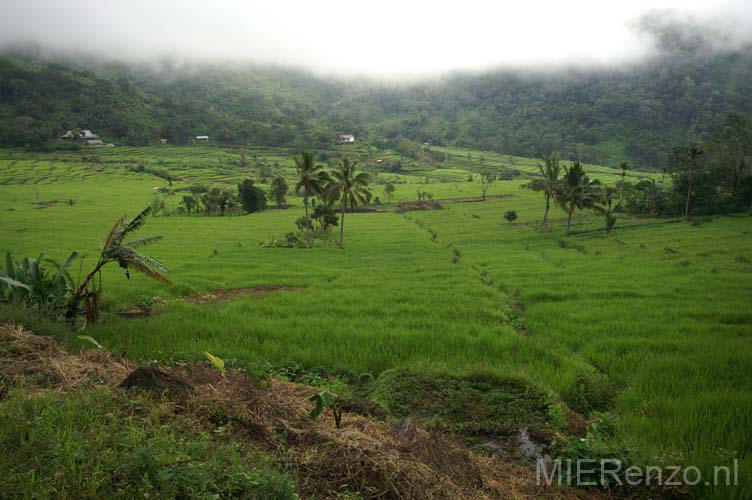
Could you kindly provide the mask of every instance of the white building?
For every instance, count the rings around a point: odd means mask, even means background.
[[[74,133],[71,129],[61,136],[62,139],[68,140],[77,139],[81,140],[84,144],[91,145],[103,145],[103,143],[98,135],[91,132],[91,130],[83,129],[78,133]]]
[[[341,143],[354,143],[354,135],[348,134],[342,134],[338,136],[338,142]]]

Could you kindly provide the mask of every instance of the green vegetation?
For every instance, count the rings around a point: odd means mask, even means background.
[[[250,213],[256,212],[266,208],[266,195],[262,189],[254,185],[254,181],[250,179],[244,179],[238,186],[239,198],[245,212]],[[223,215],[224,210],[221,211],[220,215]]]
[[[590,181],[583,168],[580,162],[574,162],[570,168],[564,167],[564,174],[561,182],[556,185],[555,201],[558,205],[567,212],[567,217],[566,236],[569,237],[572,219],[575,209],[593,209],[598,208],[602,197],[599,180]]]
[[[266,459],[259,454],[255,464],[248,458],[253,456],[231,444],[219,443],[206,433],[197,434],[180,427],[179,422],[164,426],[162,409],[143,396],[132,395],[129,401],[105,390],[85,395],[71,396],[42,395],[30,399],[21,389],[0,401],[0,489],[2,498],[64,497],[69,498],[131,498],[135,496],[163,498],[240,498],[297,499],[293,482],[284,474],[265,465]]]
[[[77,256],[76,252],[71,253],[62,266],[48,259],[43,260],[43,254],[36,258],[25,258],[19,263],[15,262],[11,253],[7,251],[4,269],[0,269],[0,301],[17,305],[25,303],[40,310],[44,315],[54,317],[64,311],[67,305],[74,287],[73,280],[68,270]],[[46,262],[56,267],[58,271],[50,275],[49,269],[42,265]]]
[[[337,428],[341,427],[342,412],[339,397],[338,395],[328,391],[323,391],[310,397],[309,396],[309,401],[314,403],[314,407],[309,414],[310,418],[315,419],[326,409],[331,409],[335,420],[335,424]]]
[[[172,284],[169,280],[159,272],[171,272],[168,268],[156,259],[139,253],[136,249],[152,244],[161,240],[163,236],[152,236],[124,241],[146,223],[146,217],[151,213],[151,207],[148,207],[127,221],[125,216],[121,217],[114,225],[108,234],[95,266],[83,279],[70,296],[68,316],[72,320],[80,305],[84,301],[87,321],[93,323],[99,318],[99,302],[102,291],[102,270],[107,264],[117,263],[121,269],[125,269],[126,278],[130,279],[130,269],[167,284]]]
[[[493,373],[471,372],[458,376],[442,373],[420,373],[398,370],[383,372],[377,382],[373,396],[397,417],[419,417],[429,420],[434,427],[461,433],[465,436],[504,436],[526,428],[545,429],[555,429],[559,423],[550,417],[550,409],[555,403],[542,391],[521,378],[501,377]]]
[[[349,205],[351,212],[356,206],[367,205],[371,198],[371,192],[367,190],[369,179],[369,175],[364,172],[356,172],[357,162],[351,162],[348,157],[344,157],[336,170],[332,172],[331,184],[327,191],[327,196],[335,200],[341,199],[341,210],[339,247],[343,249],[345,220],[345,214]]]
[[[298,180],[295,186],[296,193],[303,192],[303,201],[305,213],[306,244],[309,249],[311,245],[311,226],[309,214],[309,200],[312,195],[323,195],[329,178],[325,171],[323,171],[321,165],[316,165],[312,152],[306,151],[302,151],[299,157],[295,157],[295,161],[298,175]]]
[[[42,150],[81,150],[80,144],[49,143],[71,129],[89,129],[118,144],[144,146],[165,139],[171,144],[190,144],[197,135],[207,134],[216,144],[319,149],[332,148],[338,133],[353,133],[358,143],[394,149],[400,156],[390,161],[395,167],[420,155],[423,144],[479,150],[488,158],[490,152],[538,158],[559,150],[564,159],[618,166],[625,161],[638,168],[667,166],[666,156],[673,144],[704,141],[730,110],[752,114],[752,64],[750,47],[713,43],[717,34],[698,25],[655,14],[640,27],[645,38],[657,41],[658,52],[641,63],[614,68],[555,70],[503,70],[456,75],[399,86],[385,84],[324,79],[302,71],[258,66],[194,65],[164,60],[159,68],[70,59],[49,61],[32,50],[0,58],[0,144]],[[432,147],[428,157],[436,164],[446,163],[446,152]]]
[[[751,493],[752,443],[744,425],[752,411],[750,376],[752,317],[746,312],[752,296],[749,216],[742,214],[698,218],[658,217],[646,193],[662,174],[581,164],[588,177],[607,187],[624,185],[622,208],[614,207],[615,224],[607,234],[602,215],[589,210],[548,213],[549,232],[544,232],[545,196],[521,187],[540,176],[537,160],[435,146],[418,148],[415,159],[400,159],[399,152],[345,146],[319,153],[321,171],[348,156],[370,178],[369,189],[377,193],[392,184],[395,203],[380,207],[384,212],[350,212],[342,251],[333,244],[302,251],[258,245],[291,228],[303,212],[305,191],[287,197],[292,210],[262,210],[243,217],[198,217],[194,211],[177,217],[177,209],[149,218],[150,229],[166,238],[151,247],[153,255],[174,269],[172,287],[138,276],[116,280],[116,266],[102,268],[101,318],[85,332],[111,351],[144,361],[202,359],[205,352],[250,371],[292,362],[308,370],[323,366],[327,373],[371,374],[376,380],[370,393],[398,416],[436,417],[435,426],[462,432],[471,429],[513,429],[530,422],[553,431],[561,429],[563,404],[589,419],[606,412],[617,416],[609,447],[634,450],[629,459],[651,464],[672,457],[706,471],[740,458],[739,488],[695,488],[697,498],[746,498]],[[113,214],[137,212],[154,198],[154,188],[170,182],[153,171],[169,171],[174,193],[190,193],[191,186],[232,189],[251,176],[262,189],[281,176],[291,187],[301,179],[291,150],[260,148],[225,149],[203,145],[101,148],[94,153],[1,151],[0,156],[0,210],[4,215],[0,251],[64,259],[74,249],[85,268],[100,255],[100,235],[111,226]],[[194,300],[223,290],[267,286],[268,293],[249,292],[214,301]],[[684,194],[669,212],[678,215],[683,211],[686,192],[679,173],[663,189]],[[148,315],[125,317],[119,312],[143,303],[161,304]],[[0,317],[26,323],[33,319],[24,311],[0,307]],[[441,210],[420,210],[415,193],[430,193]],[[482,203],[478,180],[483,171],[497,176]],[[716,184],[717,199],[730,197],[731,186]],[[39,322],[33,326],[65,338],[65,333]],[[326,204],[315,191],[308,191],[315,209]],[[445,161],[439,166],[426,151],[443,153]],[[392,210],[401,201],[414,205],[400,213]],[[510,210],[518,215],[513,225],[502,218]],[[707,206],[699,195],[694,208]]]

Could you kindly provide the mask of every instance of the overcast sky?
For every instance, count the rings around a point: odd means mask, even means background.
[[[571,63],[615,63],[642,55],[651,47],[630,26],[646,12],[658,9],[674,9],[679,15],[717,22],[740,33],[752,32],[750,0],[497,0],[413,1],[409,0],[347,1],[313,0],[298,1],[208,0],[54,0],[2,0],[0,7],[0,44],[35,42],[61,49],[74,49],[126,60],[171,56],[202,60],[231,59],[307,67],[322,73],[365,74],[374,76],[421,75],[505,65],[531,65]]]

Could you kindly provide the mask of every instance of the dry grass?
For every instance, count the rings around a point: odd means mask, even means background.
[[[293,291],[300,290],[300,287],[294,287],[278,285],[260,285],[258,286],[242,288],[218,289],[204,295],[189,296],[183,299],[189,302],[200,304],[210,304],[221,301],[228,300],[235,296],[243,294],[256,294],[261,295],[272,292],[279,291]]]
[[[116,357],[102,349],[83,350],[72,353],[65,350],[51,337],[36,336],[16,325],[0,324],[0,390],[19,383],[31,391],[52,391],[56,393],[65,393],[90,388],[97,385],[115,386],[136,367],[124,359]]]

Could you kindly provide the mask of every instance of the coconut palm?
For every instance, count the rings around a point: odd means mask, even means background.
[[[624,193],[625,185],[625,181],[626,171],[632,168],[625,162],[621,162],[619,166],[622,172],[622,179],[620,184],[619,195],[620,202],[623,202]]]
[[[346,209],[349,203],[351,211],[360,204],[367,205],[371,198],[372,194],[367,188],[369,180],[369,175],[364,172],[357,172],[356,168],[358,161],[352,162],[345,156],[340,162],[337,169],[332,172],[331,196],[341,199],[341,214],[339,247],[343,249],[344,222]]]
[[[306,246],[310,249],[311,243],[311,227],[309,215],[309,200],[310,196],[322,193],[329,178],[321,165],[316,165],[313,153],[308,151],[302,151],[299,156],[294,158],[297,167],[298,177],[298,181],[295,186],[295,191],[297,195],[302,191],[304,196],[305,219],[307,235]]]
[[[687,154],[686,171],[688,183],[686,203],[684,213],[684,218],[688,218],[690,210],[690,206],[693,182],[696,174],[700,171],[702,165],[701,164],[702,157],[704,153],[698,146],[692,146],[688,149]]]
[[[564,175],[561,180],[557,185],[555,196],[555,201],[558,206],[567,211],[568,217],[567,223],[566,236],[570,236],[570,230],[572,217],[575,209],[579,209],[592,208],[596,209],[600,208],[600,203],[602,199],[602,194],[599,181],[595,180],[591,181],[585,173],[580,161],[575,161],[570,168],[564,167]]]
[[[112,262],[117,262],[126,272],[126,277],[130,279],[130,270],[140,272],[152,278],[167,284],[172,284],[169,280],[159,272],[171,272],[168,268],[154,258],[139,253],[136,248],[143,247],[162,239],[162,236],[152,236],[131,240],[125,243],[124,239],[144,225],[146,218],[151,213],[151,207],[147,207],[140,213],[126,222],[124,216],[119,219],[108,234],[96,265],[77,288],[71,299],[68,310],[68,316],[71,320],[78,311],[81,301],[84,301],[87,322],[94,322],[98,319],[99,303],[99,295],[101,291],[101,269],[106,265]],[[98,276],[99,282],[95,281]]]
[[[625,162],[621,162],[619,167],[622,171],[622,183],[624,183],[627,169],[628,170],[631,170],[631,167]]]
[[[544,158],[545,165],[538,165],[542,177],[539,185],[546,198],[546,204],[543,224],[545,233],[549,231],[549,218],[550,200],[555,194],[561,170],[558,156],[554,155],[549,155]]]

